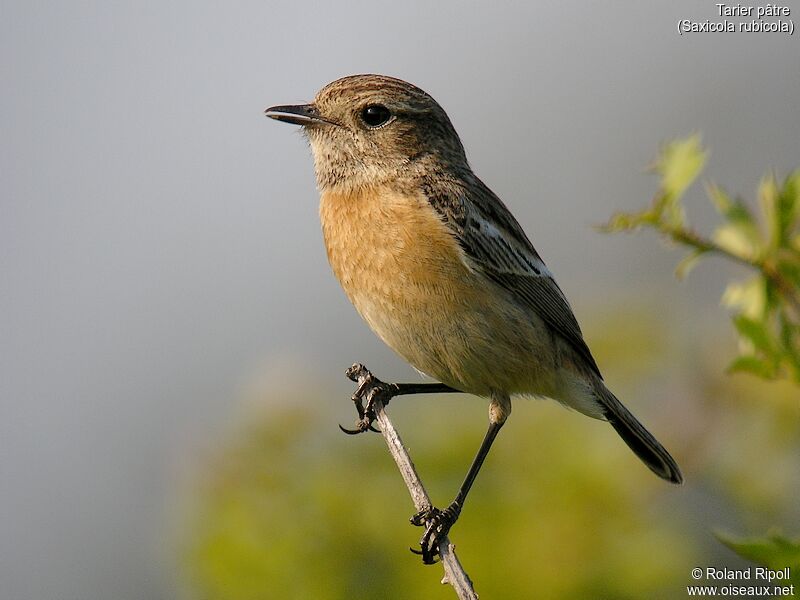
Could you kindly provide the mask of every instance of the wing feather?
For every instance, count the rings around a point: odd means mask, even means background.
[[[602,378],[598,367],[585,342],[579,325],[564,294],[517,221],[497,196],[472,174],[466,182],[463,177],[449,181],[441,176],[429,181],[424,190],[429,201],[453,232],[464,252],[469,267],[482,273],[511,295],[518,303],[534,312],[556,333],[564,339],[588,364],[597,375]]]

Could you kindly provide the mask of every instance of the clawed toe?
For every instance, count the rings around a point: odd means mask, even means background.
[[[394,396],[424,393],[458,392],[456,389],[440,383],[401,384],[384,382],[374,376],[364,365],[356,363],[346,371],[346,376],[358,385],[351,398],[359,415],[354,429],[347,429],[339,424],[339,428],[348,435],[354,435],[368,431],[380,432],[372,424],[381,408],[387,405]],[[482,456],[479,454],[454,502],[443,511],[432,506],[413,515],[410,520],[414,526],[425,526],[425,531],[419,542],[420,550],[410,550],[421,556],[424,564],[434,564],[440,556],[439,548],[459,516],[464,499],[482,461]],[[499,424],[493,430],[491,426],[484,444],[488,446],[499,428]]]
[[[368,431],[380,433],[372,424],[376,418],[375,403],[378,399],[385,407],[396,392],[396,385],[386,383],[377,378],[363,365],[357,363],[351,366],[346,372],[347,377],[359,385],[351,397],[359,414],[354,429],[347,429],[339,424],[339,428],[348,435],[355,435]]]
[[[420,540],[420,550],[411,549],[412,552],[421,556],[424,564],[435,564],[440,554],[439,547],[460,514],[460,508],[455,502],[443,510],[433,507],[423,510],[413,515],[409,520],[414,526],[426,526],[425,532]]]
[[[356,422],[356,429],[348,429],[344,427],[340,424],[338,425],[341,431],[349,435],[356,435],[362,433],[366,431],[371,431],[377,433],[381,431],[374,427],[367,417],[360,419]]]
[[[417,526],[425,526],[426,522],[431,521],[435,517],[441,513],[440,509],[432,506],[418,512],[411,516],[409,520],[412,525]]]

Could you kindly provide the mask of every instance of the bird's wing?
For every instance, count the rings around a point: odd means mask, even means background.
[[[584,340],[578,323],[563,293],[517,221],[497,196],[476,177],[468,186],[454,182],[444,185],[432,184],[424,188],[428,200],[453,232],[465,254],[465,260],[470,268],[480,272],[509,293],[518,302],[542,318],[549,327],[569,343],[574,350],[583,358],[597,375],[602,378],[599,369]]]

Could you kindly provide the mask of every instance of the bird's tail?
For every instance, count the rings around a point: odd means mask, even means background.
[[[677,464],[670,454],[655,438],[614,395],[599,381],[596,387],[598,398],[602,406],[607,419],[631,450],[655,473],[660,477],[673,483],[679,484],[683,483],[683,477]]]

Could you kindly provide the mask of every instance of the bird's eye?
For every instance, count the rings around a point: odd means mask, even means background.
[[[390,119],[392,115],[388,108],[379,104],[367,105],[361,112],[361,118],[368,127],[373,128],[379,127],[387,123]]]

